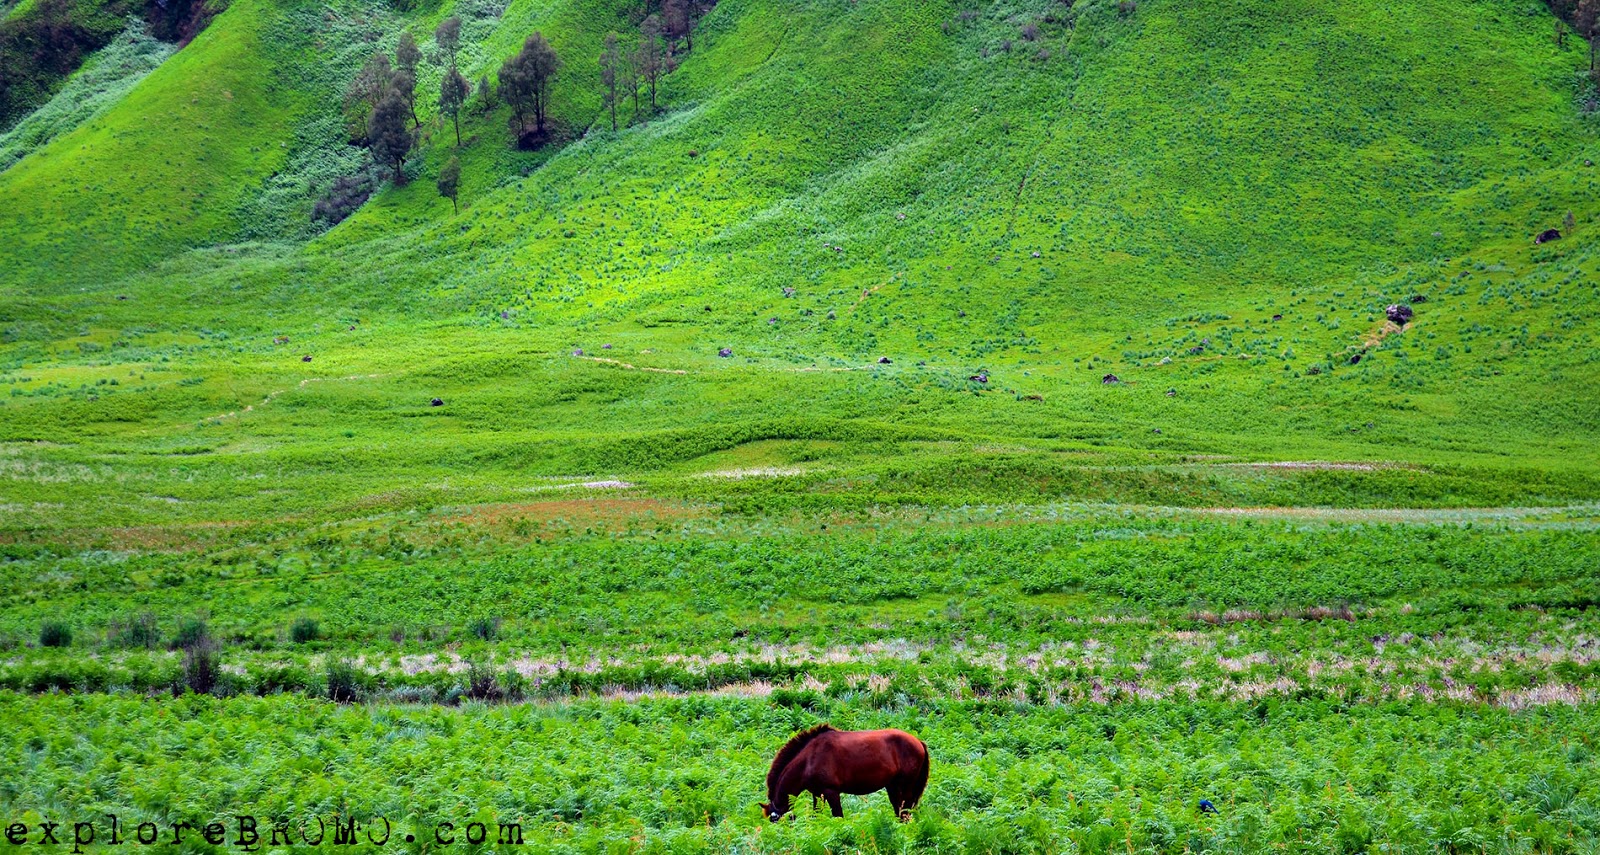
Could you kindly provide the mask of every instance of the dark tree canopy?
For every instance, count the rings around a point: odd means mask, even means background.
[[[401,34],[396,50],[396,64],[399,68],[411,71],[414,75],[418,64],[422,58],[422,54],[411,32],[407,31]]]
[[[456,65],[456,58],[460,43],[461,21],[459,17],[453,16],[442,21],[435,30],[435,40],[440,50],[447,54],[449,67],[454,69]]]
[[[548,103],[550,85],[563,64],[559,57],[540,32],[536,32],[527,38],[521,51],[503,64],[500,71],[500,96],[512,107],[518,127],[519,136],[529,114],[533,116],[537,132],[543,132]]]
[[[687,0],[664,0],[662,7],[663,28],[667,37],[674,40],[685,39],[684,49],[692,52],[692,4]]]
[[[394,71],[390,79],[389,91],[399,95],[415,127],[420,127],[420,121],[417,117],[415,110],[415,91],[416,79],[414,70],[402,67]]]
[[[402,167],[406,156],[410,151],[413,143],[411,132],[407,127],[407,108],[399,93],[390,91],[373,111],[369,121],[369,146],[377,162],[394,165],[394,179],[397,184],[403,181]]]
[[[441,170],[437,179],[436,184],[439,193],[452,201],[453,210],[458,213],[459,209],[457,202],[457,197],[460,174],[460,163],[458,157],[452,157]]]
[[[452,67],[446,71],[441,81],[439,107],[442,114],[450,116],[454,124],[457,147],[461,145],[459,126],[459,115],[470,91],[470,84],[458,70]]]
[[[383,53],[377,53],[369,58],[347,88],[344,99],[344,108],[350,136],[353,141],[366,141],[371,135],[369,124],[370,115],[390,87],[393,71],[388,59]]]
[[[1580,0],[1573,15],[1573,27],[1582,36],[1590,41],[1590,75],[1594,75],[1596,71],[1596,51],[1600,46],[1600,0]]]

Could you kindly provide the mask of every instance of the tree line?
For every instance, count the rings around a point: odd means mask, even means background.
[[[475,87],[458,68],[462,21],[458,16],[441,21],[434,33],[439,63],[444,65],[436,101],[440,118],[451,121],[457,148],[462,145],[460,119],[475,91],[483,114],[506,105],[513,146],[535,148],[549,139],[551,94],[565,61],[541,31],[529,35],[520,49],[501,64],[492,83],[486,74]],[[661,0],[657,8],[650,2],[634,37],[612,31],[605,36],[599,60],[602,105],[613,131],[619,128],[618,106],[632,101],[631,122],[657,111],[661,79],[677,67],[680,54],[693,50],[693,26],[716,0]],[[380,50],[365,62],[344,93],[343,110],[349,141],[367,147],[376,163],[391,171],[395,184],[404,183],[404,163],[417,144],[422,124],[417,111],[417,70],[424,56],[411,32],[403,32],[392,57]],[[461,169],[459,159],[453,156],[440,171],[436,184],[440,194],[456,205]]]

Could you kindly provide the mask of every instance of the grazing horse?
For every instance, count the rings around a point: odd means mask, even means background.
[[[819,796],[827,801],[834,817],[843,817],[840,794],[866,795],[885,788],[896,815],[904,822],[921,797],[928,781],[930,762],[926,744],[902,730],[840,731],[823,723],[798,734],[780,749],[767,775],[768,802],[760,807],[774,823],[790,810],[792,797],[808,790],[812,793],[814,807]]]

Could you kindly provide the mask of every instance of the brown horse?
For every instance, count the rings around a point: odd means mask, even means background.
[[[824,723],[797,734],[780,749],[767,775],[768,802],[762,805],[763,811],[774,823],[790,810],[790,798],[808,790],[812,793],[814,807],[819,796],[827,801],[834,817],[843,817],[840,794],[866,795],[885,788],[894,810],[902,821],[909,819],[909,810],[918,804],[929,778],[930,759],[925,743],[901,730],[839,731]]]

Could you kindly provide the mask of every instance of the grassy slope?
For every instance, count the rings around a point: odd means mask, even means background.
[[[237,196],[276,161],[249,157],[248,139],[270,156],[304,104],[246,98],[247,80],[210,129],[143,130],[149,103],[178,104],[195,69],[248,47],[266,12],[247,4],[231,10],[116,111],[0,176],[0,191],[25,205],[6,225],[19,252],[7,373],[6,439],[75,440],[75,448],[16,448],[32,466],[118,466],[147,490],[106,492],[95,478],[15,481],[18,492],[47,502],[77,493],[109,520],[130,513],[168,518],[358,501],[491,498],[537,474],[680,472],[740,461],[866,470],[845,489],[910,479],[904,490],[962,495],[986,478],[1014,481],[994,495],[1081,495],[1181,503],[1239,498],[1391,504],[1569,501],[1594,495],[1592,483],[1526,475],[1521,493],[1493,487],[1509,465],[1564,471],[1596,440],[1592,209],[1594,138],[1571,106],[1581,50],[1556,51],[1545,23],[1513,3],[1478,3],[1439,17],[1426,5],[1151,2],[1126,19],[1107,6],[1082,4],[1074,28],[1046,21],[1038,45],[1017,34],[1050,4],[997,4],[969,23],[939,5],[881,2],[850,8],[729,0],[704,20],[696,51],[665,84],[666,115],[616,134],[598,128],[560,151],[509,152],[502,111],[465,122],[463,211],[456,217],[431,188],[454,134],[433,124],[409,186],[383,192],[355,216],[310,245],[265,244],[181,253],[183,246],[230,239]],[[623,24],[602,6],[514,3],[501,18],[469,21],[468,74],[493,69],[529,29],[543,28],[568,59],[554,113],[575,134],[599,120],[592,58],[603,30]],[[1288,493],[1260,492],[1230,476],[1157,473],[1152,493],[1115,475],[1042,485],[1038,473],[1066,463],[1162,465],[1200,451],[1258,458],[1357,458],[1485,467],[1464,482],[1413,474],[1291,476]],[[208,167],[181,182],[113,168],[136,135]],[[1347,357],[1380,328],[1382,305],[1424,293],[1417,323],[1351,367]],[[1580,225],[1567,242],[1534,250],[1527,238],[1571,210]],[[638,372],[569,357],[576,348],[684,375]],[[126,268],[169,259],[127,280],[86,277],[100,260]],[[171,218],[172,183],[183,185],[199,217]],[[895,365],[858,373],[798,370],[865,365],[885,354]],[[967,458],[985,446],[1011,450],[973,471]],[[96,193],[60,190],[83,174],[99,175]],[[156,495],[211,500],[206,510],[158,501]],[[982,396],[964,378],[982,368],[994,377]],[[127,246],[123,254],[87,253],[89,240]],[[307,57],[268,54],[286,75]],[[172,453],[198,476],[171,480]],[[445,7],[412,23],[424,38]],[[272,490],[236,477],[273,472]],[[781,488],[830,491],[825,479]]]
[[[183,248],[225,240],[239,228],[232,216],[240,198],[282,162],[280,142],[286,139],[304,100],[283,87],[271,54],[262,49],[262,31],[276,22],[271,5],[247,1],[230,8],[209,28],[140,84],[116,108],[52,142],[0,176],[0,193],[10,213],[0,224],[0,238],[8,246],[9,282],[25,288],[50,290],[52,282],[98,280],[140,269]]]

